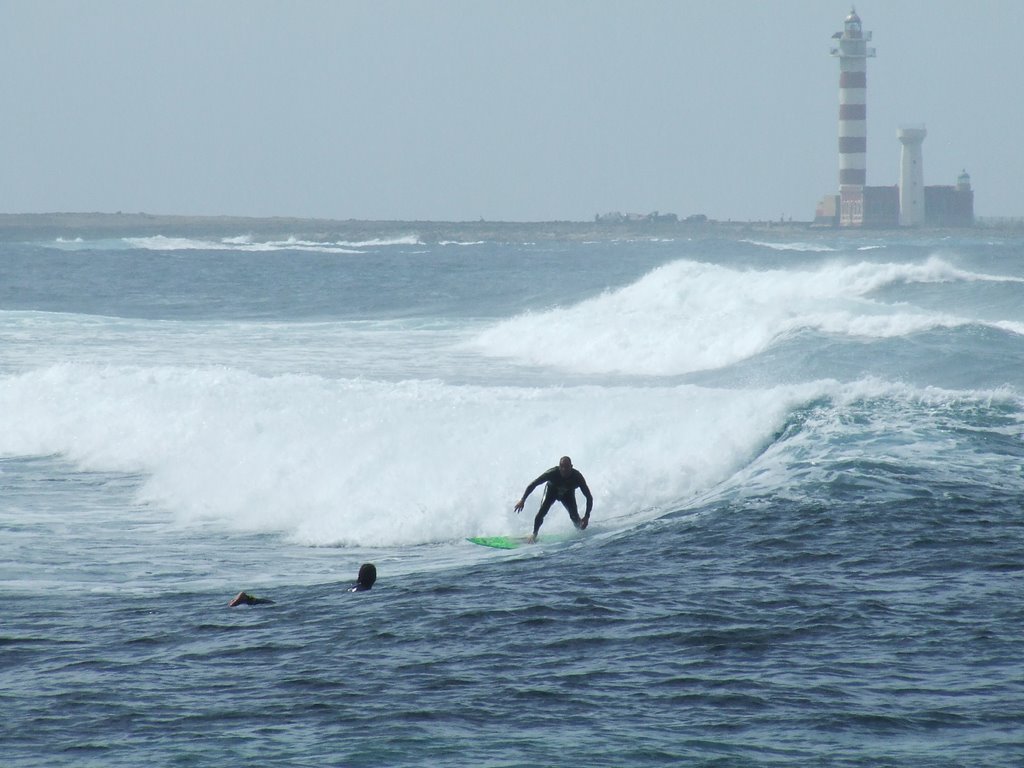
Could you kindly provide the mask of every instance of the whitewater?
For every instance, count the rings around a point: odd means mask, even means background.
[[[249,234],[39,238],[0,242],[0,593],[0,665],[6,716],[0,727],[0,761],[11,766],[186,764],[247,765],[1017,765],[1024,754],[1021,669],[1024,569],[1024,236],[983,232],[688,237],[599,241],[429,242],[411,226],[364,239]],[[591,529],[569,543],[543,543],[543,533],[572,530],[563,509],[551,510],[538,545],[509,553],[473,546],[467,536],[528,533],[540,491],[520,516],[511,509],[525,485],[569,453],[596,495]],[[346,594],[361,562],[375,562],[380,581],[369,593]],[[272,606],[225,607],[241,589],[274,599]]]

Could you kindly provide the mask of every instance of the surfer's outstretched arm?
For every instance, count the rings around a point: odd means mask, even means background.
[[[524,507],[526,498],[531,494],[533,490],[543,483],[548,482],[551,478],[556,469],[552,469],[547,471],[530,483],[525,490],[518,502],[514,505],[514,509],[517,513],[522,511]]]

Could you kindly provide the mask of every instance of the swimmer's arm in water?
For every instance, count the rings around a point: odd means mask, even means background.
[[[235,607],[241,605],[273,604],[275,602],[269,599],[252,596],[242,590],[229,604],[229,607]]]

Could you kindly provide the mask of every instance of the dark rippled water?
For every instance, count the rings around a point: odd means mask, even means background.
[[[912,502],[881,509],[771,503],[714,506],[696,519],[669,519],[622,537],[394,580],[384,577],[372,593],[342,594],[335,585],[275,589],[276,605],[226,611],[221,595],[20,597],[8,605],[3,652],[7,697],[4,749],[15,764],[136,765],[160,755],[178,764],[403,765],[660,765],[676,762],[736,765],[1014,765],[1021,746],[1020,622],[1021,525],[998,503],[973,504],[964,497],[957,508]]]
[[[4,276],[32,283],[36,306],[0,306],[0,543],[6,556],[0,570],[0,763],[6,766],[274,765],[303,766],[641,766],[645,765],[1018,766],[1024,759],[1024,554],[1021,241],[828,239],[798,243],[706,242],[568,245],[555,254],[530,245],[338,244],[336,254],[258,251],[261,272],[286,255],[294,290],[270,302],[270,318],[250,316],[258,285],[233,294],[224,286],[246,279],[247,240],[185,251],[179,243],[7,244]],[[526,483],[567,443],[596,493],[594,523],[583,539],[508,552],[473,547],[464,536],[513,532],[530,524],[509,509]],[[107,282],[161,248],[183,297],[172,309],[136,311],[119,298],[70,297],[46,269],[98,252]],[[446,265],[429,299],[389,310],[384,264],[407,271]],[[375,561],[380,580],[370,593],[347,593],[360,561]],[[553,277],[585,262],[590,274],[560,302]],[[513,292],[539,284],[520,307],[492,305],[493,280]],[[200,263],[215,276],[189,304],[186,275]],[[244,587],[275,604],[228,609],[227,600]],[[304,273],[320,305],[313,320],[299,308]],[[334,309],[324,279],[356,285]],[[358,301],[375,304],[373,319],[349,317]],[[156,298],[167,281],[131,278]],[[544,527],[564,531],[564,514],[555,509]],[[601,354],[576,354],[598,336]]]

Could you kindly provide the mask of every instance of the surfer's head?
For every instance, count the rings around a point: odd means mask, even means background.
[[[572,467],[572,462],[569,456],[562,456],[559,461],[558,467],[562,475],[567,475],[571,471]]]
[[[357,579],[357,583],[354,589],[357,591],[363,591],[371,589],[376,580],[377,574],[375,566],[370,563],[365,563],[359,568]]]

